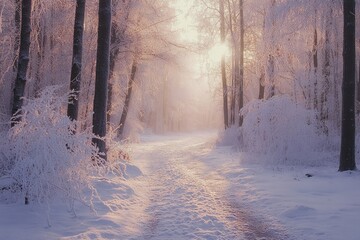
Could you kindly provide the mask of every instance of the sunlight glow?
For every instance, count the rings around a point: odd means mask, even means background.
[[[222,57],[224,56],[227,57],[231,55],[230,50],[227,44],[217,43],[219,44],[215,44],[208,52],[208,54],[209,60],[213,62],[214,63],[218,63],[220,62]]]

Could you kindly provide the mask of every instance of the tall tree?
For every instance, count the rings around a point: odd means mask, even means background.
[[[320,112],[319,117],[322,132],[327,135],[329,130],[326,124],[329,116],[329,97],[331,77],[331,49],[330,34],[332,30],[332,22],[333,17],[332,8],[330,8],[326,11],[325,22],[325,28],[324,51],[324,58],[322,72],[322,86],[320,97],[320,104],[319,108]]]
[[[100,152],[104,153],[103,159],[106,160],[106,147],[105,140],[103,139],[106,135],[107,97],[108,89],[109,65],[110,43],[111,21],[111,13],[112,5],[111,0],[100,0],[99,3],[98,17],[99,15],[98,24],[97,53],[96,69],[95,86],[95,92],[93,108],[93,133],[101,138],[93,138],[93,143],[98,147]]]
[[[31,0],[22,0],[21,9],[21,22],[20,41],[18,62],[17,73],[15,81],[13,100],[12,111],[13,120],[11,124],[13,126],[19,121],[21,121],[21,108],[23,104],[23,99],[27,79],[26,78],[27,71],[29,60],[30,37],[31,29]]]
[[[21,20],[21,0],[16,0],[15,5],[15,13],[14,17],[15,23],[15,30],[14,53],[14,57],[13,70],[16,75],[17,70],[18,60],[18,54],[20,42],[20,38]]]
[[[270,33],[270,52],[268,56],[267,63],[267,71],[269,86],[269,92],[267,97],[268,99],[274,96],[275,96],[275,58],[274,54],[275,48],[275,28],[275,16],[274,9],[276,4],[276,0],[271,0],[271,8],[269,12],[269,15],[271,23],[270,28],[271,26]]]
[[[258,99],[264,99],[265,97],[265,66],[262,64],[260,67],[259,87],[259,90]],[[262,40],[264,41],[265,32],[266,30],[265,31],[266,24],[265,26],[266,17],[265,10],[263,15],[262,30]]]
[[[125,45],[126,38],[125,33],[127,29],[128,25],[128,21],[130,14],[131,10],[131,1],[127,1],[123,0],[122,3],[118,0],[113,2],[112,9],[112,21],[111,30],[110,53],[110,57],[109,76],[108,91],[107,114],[107,118],[108,128],[110,125],[112,113],[113,91],[113,87],[115,79],[115,67],[119,56],[121,52],[121,48]],[[120,21],[123,21],[123,23],[119,24]],[[120,4],[120,9],[118,8]],[[121,17],[119,21],[119,16]]]
[[[232,61],[231,68],[232,70],[231,79],[230,100],[230,109],[229,107],[230,114],[229,125],[235,125],[235,122],[237,118],[236,116],[236,112],[235,107],[236,109],[237,88],[239,81],[239,60],[238,41],[238,37],[237,26],[236,22],[233,25],[233,21],[236,21],[236,11],[231,6],[230,0],[227,0],[228,5],[229,17],[229,27],[232,43]]]
[[[356,169],[355,156],[355,64],[356,59],[355,54],[355,0],[343,0],[344,18],[344,31],[343,36],[344,40],[343,45],[343,74],[342,97],[342,119],[341,142],[340,162],[339,171],[353,170]]]
[[[85,10],[86,0],[77,0],[76,4],[75,19],[74,23],[73,46],[73,52],[71,73],[70,86],[70,90],[73,91],[69,99],[69,102],[67,112],[68,117],[72,120],[77,120],[78,116],[78,110],[79,100],[78,102],[79,95],[81,78],[82,62],[83,35],[84,26]]]
[[[240,35],[239,62],[239,66],[240,70],[239,75],[239,93],[238,95],[239,101],[238,109],[240,113],[240,111],[243,107],[244,103],[243,97],[244,93],[243,87],[244,83],[244,34],[244,27],[243,0],[239,0],[239,10],[240,14],[239,18],[240,24]],[[242,121],[243,123],[242,117],[239,117],[239,126],[242,126]]]
[[[130,77],[128,84],[128,90],[126,95],[122,113],[119,126],[118,136],[122,137],[126,120],[128,112],[130,106],[130,102],[132,93],[132,89],[134,84],[136,71],[137,71],[137,61],[138,60],[134,59],[132,65]]]
[[[224,125],[225,129],[228,128],[229,121],[228,120],[228,95],[226,77],[225,60],[225,56],[224,53],[221,57],[221,72],[223,91],[223,105],[224,121]],[[220,27],[221,43],[224,44],[225,40],[225,21],[224,6],[224,2],[223,0],[219,0],[220,18]]]
[[[313,94],[314,94],[313,97],[314,99],[313,106],[316,111],[318,111],[318,88],[318,79],[317,75],[318,69],[318,41],[317,22],[317,10],[315,10],[314,25],[313,47],[312,51],[313,57],[313,63],[314,75]]]

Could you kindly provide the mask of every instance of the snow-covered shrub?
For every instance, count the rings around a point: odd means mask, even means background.
[[[15,181],[21,190],[21,199],[27,196],[30,201],[36,201],[44,203],[49,203],[53,200],[59,198],[63,198],[72,203],[76,200],[91,206],[91,199],[95,190],[92,184],[92,175],[96,170],[93,163],[99,160],[97,148],[90,143],[93,136],[90,132],[86,132],[74,133],[76,123],[71,121],[63,110],[67,103],[68,99],[67,95],[58,97],[56,93],[59,87],[49,87],[44,90],[38,98],[25,100],[25,104],[22,109],[22,121],[18,123],[8,131],[6,147],[3,147],[3,154],[11,164],[11,169],[9,174]]]
[[[268,100],[255,100],[247,104],[241,112],[244,119],[240,132],[242,147],[244,151],[255,153],[266,154],[271,155],[280,161],[284,161],[292,164],[310,160],[312,154],[317,151],[321,142],[321,138],[317,133],[315,125],[316,121],[313,112],[309,111],[293,102],[291,98],[285,94],[281,96],[276,96]]]
[[[239,134],[240,136],[240,130],[238,126],[232,126],[223,131],[222,130],[219,134],[219,136],[218,145],[223,146],[231,146],[237,148],[238,148],[241,143],[240,144],[240,139]]]

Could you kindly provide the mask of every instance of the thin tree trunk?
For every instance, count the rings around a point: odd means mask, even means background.
[[[262,68],[259,80],[259,94],[258,99],[264,99],[265,95],[265,89],[264,85],[265,77],[265,72]]]
[[[232,71],[233,73],[231,81],[231,89],[230,94],[231,92],[230,99],[230,125],[234,125],[235,123],[235,118],[236,100],[236,95],[235,90],[236,90],[235,73],[235,58],[236,57],[232,56]]]
[[[111,20],[111,12],[112,7],[111,4],[111,0],[99,0],[99,11],[97,49],[96,73],[95,88],[95,92],[93,108],[93,133],[100,138],[93,138],[93,143],[98,147],[100,152],[104,153],[103,158],[106,161],[106,144],[104,139],[103,139],[106,135],[107,96],[108,90],[109,64],[110,42]]]
[[[358,72],[358,83],[357,92],[358,90],[357,95],[357,100],[359,104],[360,102],[360,61],[359,59]],[[359,110],[360,112],[360,108],[359,106]]]
[[[270,47],[271,51],[268,57],[267,68],[268,75],[269,81],[269,92],[267,98],[268,99],[274,96],[275,96],[275,59],[274,55],[275,45],[274,38],[275,38],[274,34],[275,22],[274,9],[276,2],[276,0],[272,0],[271,3],[270,15],[271,19],[271,30],[270,37],[271,45]]]
[[[271,53],[268,58],[268,74],[270,86],[269,87],[269,92],[268,99],[269,99],[274,96],[275,96],[275,72],[274,74],[275,68],[275,62],[274,57]]]
[[[118,136],[121,138],[123,134],[125,124],[129,110],[132,93],[133,85],[134,85],[135,77],[137,69],[137,63],[135,59],[132,64],[131,72],[129,81],[128,86],[128,90],[126,95],[122,113],[120,121],[119,126]]]
[[[21,0],[16,0],[15,11],[15,30],[14,49],[14,56],[13,67],[13,71],[16,75],[17,71],[18,61],[18,57],[20,41],[21,22]]]
[[[339,171],[354,170],[356,169],[355,156],[355,64],[356,59],[355,52],[355,0],[343,0],[344,18],[344,29],[343,66],[344,64],[343,70],[342,101],[342,121],[341,144]]]
[[[233,26],[233,20],[236,21],[236,15],[235,11],[231,11],[231,7],[230,0],[227,1],[228,6],[229,16],[229,27],[231,36],[232,44],[232,63],[231,67],[232,71],[231,79],[230,100],[230,114],[229,125],[235,125],[236,119],[237,119],[236,112],[236,99],[238,94],[237,93],[237,87],[239,83],[239,54],[237,50],[238,50],[238,37],[236,36],[237,32],[237,27],[235,23]]]
[[[333,31],[332,26],[332,17],[333,19],[332,9],[329,9],[326,15],[325,31],[324,54],[324,60],[322,72],[322,76],[323,78],[321,91],[320,98],[320,119],[319,117],[322,132],[327,136],[329,131],[327,125],[327,121],[329,117],[329,106],[328,97],[330,89],[331,61],[331,53],[330,36],[330,32]]]
[[[91,89],[93,77],[95,73],[96,62],[94,61],[91,62],[90,77],[89,75],[87,86],[84,88],[88,91],[86,91],[86,95],[85,100],[86,104],[84,116],[85,120],[83,125],[82,128],[82,129],[86,129],[88,126],[88,117],[90,110],[90,104],[88,103],[90,99],[91,91]]]
[[[241,109],[242,109],[244,104],[243,95],[244,71],[244,24],[243,5],[243,0],[239,0],[239,8],[240,14],[239,18],[240,22],[240,36],[239,63],[239,89],[239,94],[238,99],[239,97],[238,114],[239,114]],[[239,116],[239,126],[242,126],[243,120],[241,116]]]
[[[108,125],[110,125],[110,121],[112,108],[112,104],[113,80],[115,67],[116,61],[120,51],[119,44],[120,39],[120,35],[118,26],[116,22],[113,22],[111,28],[111,43],[110,60],[109,79],[108,90],[108,94],[107,115],[107,119]]]
[[[21,30],[19,52],[18,65],[17,70],[17,74],[15,82],[13,99],[12,112],[13,120],[12,118],[11,126],[14,126],[17,122],[21,121],[21,108],[23,104],[23,99],[27,78],[26,80],[27,71],[29,60],[30,36],[31,30],[31,0],[22,0],[21,21]]]
[[[318,80],[317,76],[318,64],[318,49],[317,51],[318,45],[318,41],[317,24],[317,20],[316,22],[317,16],[317,11],[315,10],[314,36],[313,49],[313,58],[314,76],[314,87],[313,85],[314,100],[313,104],[314,110],[318,111]]]
[[[74,23],[73,46],[73,52],[71,73],[70,84],[70,90],[73,91],[69,98],[69,102],[67,110],[67,116],[72,120],[78,120],[79,102],[79,95],[81,79],[82,63],[83,36],[84,26],[85,10],[86,0],[77,0],[76,4],[75,19]]]
[[[265,67],[266,66],[262,65],[261,68],[259,80],[259,93],[258,98],[261,99],[265,99]],[[263,39],[261,40],[265,41],[264,34],[265,36],[265,23],[266,19],[265,18],[266,15],[264,14],[263,22],[262,27],[262,31]]]
[[[225,129],[227,129],[229,125],[228,116],[228,94],[226,78],[225,59],[225,55],[222,55],[221,62],[221,72],[223,91],[223,105],[224,121],[224,125]],[[225,29],[224,4],[223,0],[219,0],[220,10],[220,29],[221,39],[221,43],[224,44],[225,40]]]
[[[37,28],[33,31],[37,31],[36,54],[36,60],[34,86],[34,94],[37,98],[39,96],[41,87],[42,70],[42,66],[44,61],[45,50],[46,34],[46,25],[45,18],[42,13],[43,9],[41,2],[39,2],[37,7],[39,11],[38,21],[37,22]]]
[[[51,85],[54,85],[55,83],[54,63],[54,56],[53,52],[55,44],[54,29],[54,18],[55,12],[54,3],[52,0],[51,5],[51,10],[50,29],[51,27],[50,36],[50,70],[51,74],[50,77],[50,81]]]

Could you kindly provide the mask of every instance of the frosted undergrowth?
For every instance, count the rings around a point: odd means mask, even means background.
[[[306,109],[292,101],[290,97],[286,95],[276,96],[266,101],[260,100],[256,100],[249,103],[242,109],[241,114],[244,120],[241,129],[236,129],[238,137],[235,142],[239,145],[240,150],[249,153],[263,154],[267,155],[269,160],[273,160],[288,164],[301,164],[310,165],[317,164],[313,160],[317,153],[322,149],[324,138],[317,133],[315,116],[313,112]],[[233,132],[229,137],[234,139]],[[230,134],[225,134],[225,139]]]
[[[99,160],[98,149],[91,144],[91,140],[94,136],[88,131],[74,133],[76,123],[71,121],[63,111],[68,99],[67,95],[58,97],[56,92],[60,87],[49,87],[44,90],[38,98],[25,100],[25,104],[22,110],[22,121],[18,123],[12,128],[7,133],[1,148],[2,158],[5,163],[8,177],[12,178],[14,182],[10,187],[15,188],[12,192],[20,193],[18,198],[23,201],[24,197],[28,198],[30,202],[34,202],[45,203],[49,206],[52,201],[59,198],[67,200],[72,209],[74,201],[79,201],[87,205],[92,206],[92,198],[97,194],[92,182],[93,176],[97,175],[100,168],[94,166],[94,161]]]

